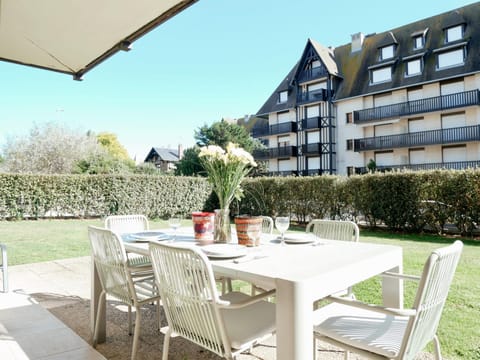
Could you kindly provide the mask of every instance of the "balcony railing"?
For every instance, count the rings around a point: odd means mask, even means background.
[[[296,122],[285,122],[277,124],[269,125],[265,125],[257,126],[252,129],[252,135],[254,138],[263,137],[271,135],[275,135],[296,132],[297,130],[297,126]]]
[[[297,128],[297,124],[294,122],[286,122],[282,123],[270,125],[270,135],[274,135],[288,133],[296,132]]]
[[[297,156],[297,146],[283,146],[279,147],[266,149],[256,150],[253,151],[253,156],[255,160],[265,160],[277,158],[283,158],[288,157]]]
[[[317,117],[313,117],[304,119],[302,121],[302,127],[304,130],[320,128],[321,126],[321,119],[318,115]]]
[[[299,173],[297,171],[293,170],[288,170],[284,171],[273,171],[268,173],[269,176],[295,176]]]
[[[316,67],[314,68],[305,70],[299,73],[298,80],[300,82],[312,81],[311,80],[322,78],[328,76],[328,73],[325,68],[321,67]]]
[[[258,126],[253,127],[252,132],[252,136],[255,138],[266,136],[270,136],[269,125],[267,124],[264,125]]]
[[[328,174],[329,172],[324,170],[318,169],[308,169],[310,170],[305,170],[301,171],[301,175],[304,176],[308,176],[323,175],[321,174],[326,173]]]
[[[302,153],[305,155],[317,155],[321,154],[322,143],[311,143],[309,144],[303,144],[302,147]]]
[[[360,110],[353,112],[354,119],[354,123],[361,124],[379,120],[399,117],[417,114],[457,108],[475,105],[480,105],[480,92],[478,89],[469,91],[417,100]]]
[[[445,162],[436,163],[414,164],[393,165],[389,166],[377,166],[375,170],[383,172],[386,171],[400,170],[404,169],[416,171],[423,170],[446,169],[461,170],[469,168],[476,168],[480,167],[480,160],[476,160],[472,161]],[[356,167],[355,170],[357,174],[363,174],[368,173],[368,169],[365,167]]]
[[[411,133],[386,136],[382,136],[359,139],[354,139],[354,151],[358,152],[372,150],[388,149],[408,147],[427,145],[446,144],[465,142],[480,141],[480,125],[472,125],[474,126],[469,126],[454,128],[425,131]]]
[[[326,89],[320,89],[316,90],[307,92],[299,92],[297,96],[297,103],[301,104],[304,103],[319,101],[327,101],[329,97],[329,91]]]

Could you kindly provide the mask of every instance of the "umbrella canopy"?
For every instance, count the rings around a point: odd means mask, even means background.
[[[0,60],[52,70],[73,75],[74,79],[80,80],[82,75],[118,51],[129,50],[131,43],[148,32],[194,3],[199,0],[4,0],[0,0]]]

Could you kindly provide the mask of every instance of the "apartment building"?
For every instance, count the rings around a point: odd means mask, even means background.
[[[351,43],[335,48],[323,46],[314,40],[309,39],[299,60],[256,114],[261,119],[252,130],[253,137],[263,140],[267,149],[253,153],[256,159],[267,161],[270,175],[293,175],[350,174],[366,172],[369,165],[381,170],[408,168],[413,170],[443,168],[461,169],[480,166],[480,20],[480,2],[380,33],[367,35],[360,33],[352,35]]]

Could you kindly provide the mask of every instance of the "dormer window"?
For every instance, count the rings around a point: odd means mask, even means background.
[[[414,45],[413,43],[413,48],[414,50],[421,49],[424,47],[425,41],[424,36],[422,35],[418,36],[415,36],[413,39]]]
[[[393,58],[394,54],[394,46],[393,44],[391,45],[380,48],[380,57],[379,59],[380,61]]]
[[[455,25],[457,26],[450,27],[446,29],[445,30],[445,42],[448,43],[459,40],[463,39],[463,25]]]
[[[279,92],[278,102],[280,103],[284,103],[287,102],[288,98],[288,91],[283,91]]]

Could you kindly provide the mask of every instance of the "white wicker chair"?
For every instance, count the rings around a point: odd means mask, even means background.
[[[141,321],[141,316],[140,307],[145,304],[157,301],[159,307],[160,302],[157,289],[155,285],[154,277],[151,271],[140,272],[137,267],[129,266],[122,240],[120,239],[118,234],[107,229],[97,227],[93,226],[89,226],[88,231],[93,257],[102,288],[102,292],[99,296],[99,306],[97,310],[96,319],[96,324],[93,336],[93,346],[95,347],[97,343],[97,339],[99,320],[105,310],[104,307],[106,294],[111,297],[128,305],[128,310],[129,332],[132,333],[131,316],[131,307],[133,306],[136,311],[134,338],[132,349],[131,360],[135,359],[138,343]],[[159,308],[157,308],[157,320],[160,328],[160,321]]]
[[[386,273],[385,276],[392,276],[407,280],[419,280],[419,284],[412,309],[395,309],[366,304],[358,301],[335,297],[329,298],[335,302],[315,311],[314,332],[316,338],[372,359],[413,359],[430,341],[434,341],[435,359],[442,360],[439,341],[436,334],[441,315],[456,268],[464,245],[460,240],[451,245],[434,251],[429,257],[425,264],[421,277]]]
[[[314,219],[307,223],[306,232],[312,232],[317,238],[342,241],[352,241],[359,242],[359,229],[357,224],[351,221],[326,220]],[[338,296],[346,296],[354,299],[353,289],[350,287],[336,294]]]
[[[109,229],[119,234],[139,232],[149,230],[149,222],[146,216],[142,215],[135,214],[131,215],[114,215],[108,216],[105,220],[105,228]],[[151,267],[150,258],[138,254],[134,254],[127,252],[127,256],[128,260],[130,266],[144,267]]]
[[[254,297],[238,292],[232,292],[220,297],[216,288],[214,274],[209,260],[198,248],[181,246],[176,244],[150,243],[150,252],[156,280],[162,299],[163,306],[169,326],[161,330],[165,333],[163,352],[163,360],[168,359],[170,336],[180,336],[227,359],[233,359],[242,352],[249,349],[260,341],[272,335],[275,330],[275,305],[262,300],[272,293],[265,293]]]
[[[306,232],[313,232],[317,237],[327,239],[333,240],[350,241],[359,241],[359,230],[358,225],[351,221],[323,220],[315,219],[309,222],[306,228]]]

